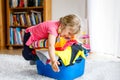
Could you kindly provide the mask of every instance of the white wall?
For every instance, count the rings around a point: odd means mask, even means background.
[[[52,0],[52,20],[57,20],[61,17],[66,15],[69,14],[73,13],[78,15],[82,18],[85,18],[85,0]]]
[[[86,16],[87,18],[87,14],[86,10],[87,12],[86,5],[87,7],[86,2],[87,4],[86,0],[52,0],[52,20],[59,20],[59,18],[68,14],[76,14],[80,17],[82,22],[81,21],[82,25],[81,31],[82,29],[81,34],[83,30],[84,31],[87,33],[88,33],[88,27],[87,29],[88,25],[87,27],[87,21]]]
[[[90,39],[91,47],[92,51],[94,51],[98,53],[105,53],[109,54],[116,55],[118,49],[117,45],[119,41],[118,40],[119,34],[120,20],[119,13],[120,15],[120,10],[118,14],[114,13],[117,12],[118,12],[118,8],[120,9],[119,5],[120,1],[118,0],[88,0],[88,15],[89,19],[90,35]],[[119,17],[119,21],[119,22],[115,22],[118,20],[118,16]],[[118,4],[117,6],[115,5]],[[118,2],[115,2],[116,1]]]

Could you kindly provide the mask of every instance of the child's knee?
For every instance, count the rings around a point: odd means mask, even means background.
[[[36,55],[32,54],[32,52],[28,52],[24,50],[22,52],[22,56],[23,56],[25,60],[35,60],[35,56]]]

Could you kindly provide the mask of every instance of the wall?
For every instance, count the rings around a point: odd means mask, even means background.
[[[112,55],[118,55],[118,49],[120,46],[118,47],[119,43],[120,44],[118,39],[120,39],[119,35],[120,30],[119,26],[120,28],[120,15],[119,17],[120,12],[120,8],[118,3],[120,3],[120,1],[118,0],[88,0],[88,10],[89,24],[90,30],[89,28],[90,34],[90,39],[91,47],[92,51],[94,51],[98,53],[104,53]],[[117,7],[116,5],[117,3]],[[119,22],[118,20],[119,18]],[[117,12],[119,13],[116,13]]]
[[[52,0],[52,20],[58,20],[60,17],[65,15],[68,14],[74,13],[78,15],[82,18],[85,18],[85,1],[87,0]]]

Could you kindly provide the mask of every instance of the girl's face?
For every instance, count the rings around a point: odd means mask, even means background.
[[[65,26],[61,26],[61,31],[60,36],[63,37],[67,38],[68,39],[72,38],[72,36],[74,36],[72,27],[68,26],[64,27]]]

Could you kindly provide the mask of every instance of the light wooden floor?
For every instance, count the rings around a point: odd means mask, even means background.
[[[1,51],[0,49],[0,54],[4,54],[17,55],[21,55],[22,53],[22,49],[15,49],[11,50],[7,49],[2,49]]]

